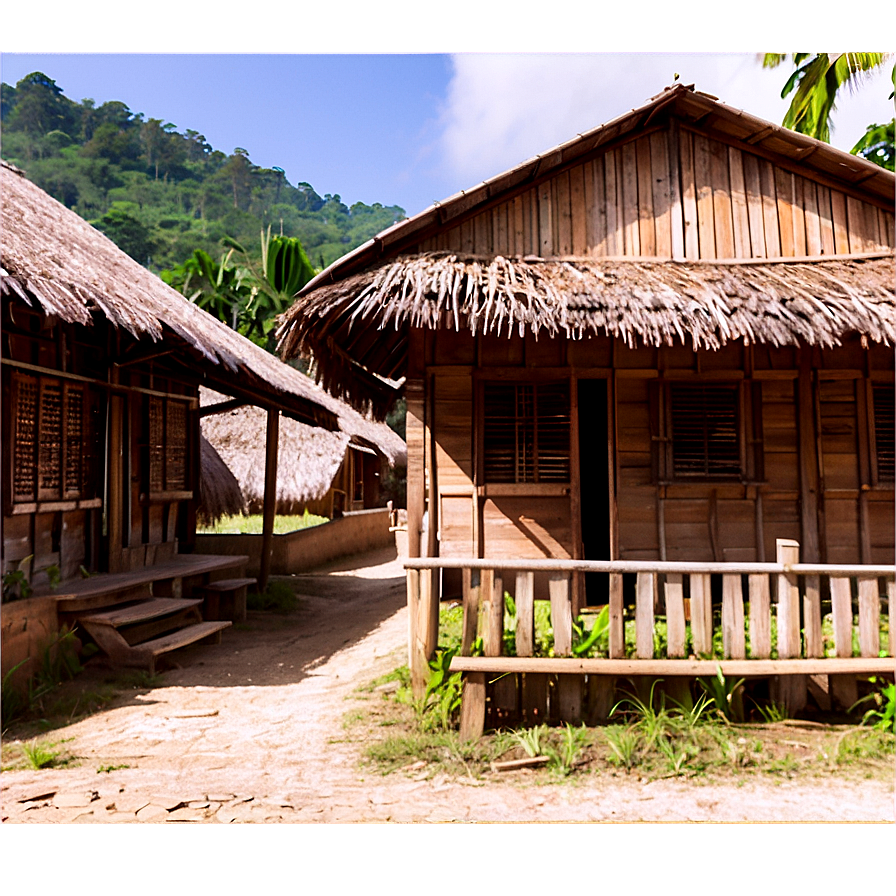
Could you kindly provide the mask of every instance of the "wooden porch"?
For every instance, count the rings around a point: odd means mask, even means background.
[[[429,661],[438,646],[440,569],[463,570],[463,640],[450,670],[464,673],[461,736],[478,737],[486,726],[606,720],[612,706],[616,679],[642,676],[673,679],[670,689],[689,678],[715,675],[719,667],[726,676],[769,679],[772,698],[793,713],[803,709],[811,692],[815,702],[846,709],[856,701],[856,676],[894,674],[893,604],[896,599],[896,566],[800,564],[798,542],[780,539],[775,563],[696,563],[649,561],[517,560],[446,558],[411,558],[406,562],[410,624],[409,663],[415,694],[425,689]],[[607,574],[609,624],[605,656],[583,658],[574,655],[574,620],[583,608],[575,605],[572,577],[587,573]],[[549,601],[553,641],[552,656],[536,656],[535,601]],[[505,630],[514,632],[515,656],[505,656]],[[513,588],[515,614],[506,613],[505,588]],[[633,600],[626,600],[625,576],[634,581]],[[536,590],[537,577],[546,587]]]

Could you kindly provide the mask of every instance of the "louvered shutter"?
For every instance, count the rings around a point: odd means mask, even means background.
[[[873,384],[873,395],[874,431],[876,448],[878,481],[892,484],[896,478],[896,445],[896,428],[894,428],[894,387],[890,384]]]
[[[674,476],[684,478],[729,478],[740,477],[742,473],[739,428],[739,394],[737,385],[719,384],[675,384],[670,385],[672,433],[672,455]]]

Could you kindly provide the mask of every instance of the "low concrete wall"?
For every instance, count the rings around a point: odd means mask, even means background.
[[[271,573],[277,575],[288,575],[309,570],[340,557],[395,545],[395,535],[390,531],[390,513],[387,507],[347,513],[342,517],[317,526],[285,534],[274,534]],[[242,554],[248,556],[247,575],[257,576],[260,569],[262,535],[221,535],[201,534],[196,537],[196,553],[223,554]]]
[[[14,685],[23,686],[27,679],[38,671],[43,650],[55,635],[59,627],[56,600],[52,597],[32,597],[27,599],[3,604],[0,614],[2,621],[0,628],[0,670],[4,676],[13,668],[31,657],[33,662],[24,664],[10,679]]]

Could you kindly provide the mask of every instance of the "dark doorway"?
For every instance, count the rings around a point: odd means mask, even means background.
[[[581,529],[583,542],[584,560],[610,560],[610,528],[609,459],[607,379],[579,379],[578,384],[578,411],[581,503]],[[601,573],[585,573],[586,603],[592,606],[608,603],[608,575]]]

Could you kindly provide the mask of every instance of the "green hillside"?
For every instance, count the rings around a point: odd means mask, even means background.
[[[289,184],[282,169],[253,165],[248,149],[237,148],[229,155],[210,146],[202,134],[132,112],[123,101],[110,101],[98,106],[89,98],[77,103],[67,98],[59,85],[47,75],[35,71],[13,86],[3,83],[0,104],[2,119],[1,157],[23,169],[31,180],[103,231],[136,260],[156,272],[183,263],[198,248],[219,259],[225,237],[237,241],[254,253],[260,253],[259,233],[270,225],[273,233],[298,238],[315,268],[323,267],[406,215],[400,207],[358,203],[347,208],[338,195],[319,196],[309,183]]]

